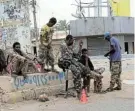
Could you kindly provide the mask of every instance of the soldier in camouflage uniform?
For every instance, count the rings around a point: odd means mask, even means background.
[[[54,68],[54,58],[52,46],[52,41],[53,31],[52,27],[57,23],[56,17],[55,19],[54,17],[50,19],[48,23],[44,26],[42,27],[40,35],[40,39],[39,54],[39,62],[41,63],[42,67],[43,70],[45,66],[46,63],[47,67],[49,64],[52,68],[52,71],[57,72]]]
[[[24,76],[25,79],[27,76],[26,74],[27,72],[29,61],[32,61],[32,59],[26,55],[22,50],[21,52],[21,46],[19,42],[15,42],[13,45],[13,50],[7,52],[8,56],[8,63],[12,63],[12,67],[13,71],[12,72],[17,75],[21,75]]]
[[[120,78],[122,69],[121,66],[121,47],[119,43],[118,38],[117,40],[114,36],[113,38],[112,36],[108,31],[104,36],[106,40],[110,42],[110,51],[104,55],[105,57],[110,56],[110,65],[111,77],[110,86],[106,91],[121,90],[121,80]],[[117,84],[117,87],[114,88],[115,84]]]
[[[82,89],[81,82],[81,78],[82,74],[84,76],[88,75],[86,76],[89,76],[89,74],[95,76],[95,75],[99,77],[101,77],[100,75],[96,73],[89,70],[89,69],[79,62],[78,61],[78,60],[80,57],[81,56],[82,42],[79,43],[79,48],[78,52],[74,46],[74,39],[72,35],[68,35],[66,38],[65,42],[61,45],[61,56],[59,60],[62,61],[68,61],[70,62],[69,69],[72,71],[73,75],[73,79],[74,79],[73,81],[75,89],[77,92],[77,97],[80,98],[81,89]]]

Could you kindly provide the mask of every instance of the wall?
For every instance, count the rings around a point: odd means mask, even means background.
[[[134,42],[134,35],[125,35],[124,37],[124,41],[127,42]]]
[[[80,39],[81,40],[83,41],[83,45],[82,48],[87,48],[87,37],[83,37],[83,39],[81,36],[80,38],[76,38],[76,40],[75,44],[79,46]]]
[[[66,31],[56,31],[58,30],[54,31],[54,33],[52,39],[62,39],[66,37]]]
[[[62,72],[58,74],[39,74],[29,75],[27,79],[25,80],[21,77],[14,78],[13,82],[12,86],[13,84],[13,89],[18,90],[26,89],[29,88],[40,87],[45,85],[56,85],[56,81],[61,84],[62,84],[62,82],[65,77],[64,73]],[[50,83],[51,81],[51,84]]]
[[[28,0],[6,0],[2,1],[4,2],[0,1],[0,27],[1,25],[0,31],[1,35],[0,33],[2,39],[0,39],[0,47],[3,48],[5,47],[3,46],[10,47],[11,49],[12,44],[17,41],[21,43],[22,47],[22,48],[26,53],[26,49],[29,53],[31,51],[30,33],[30,27],[29,29],[30,24],[29,17],[29,10],[28,6],[29,6]],[[25,45],[28,44],[28,46]]]
[[[133,54],[133,47],[132,42],[128,42],[129,54]]]
[[[134,32],[134,18],[128,17],[94,17],[90,18],[86,18],[88,19],[86,21],[82,19],[74,20],[70,22],[70,26],[71,34],[74,36],[84,36],[99,35],[103,35],[104,33],[109,31],[110,32],[114,34],[122,34],[120,33],[127,34],[133,34]]]
[[[18,34],[19,40],[18,40],[21,44],[22,42],[22,48],[24,51],[31,52],[31,48],[32,46],[30,36],[30,31],[29,33],[30,29],[31,28],[27,27],[20,26],[18,32],[20,33]]]
[[[0,102],[3,103],[8,103],[12,104],[17,102],[21,102],[25,100],[37,100],[41,94],[46,94],[48,96],[53,96],[59,92],[59,91],[64,90],[65,90],[65,82],[66,84],[65,78],[65,74],[62,72],[58,73],[60,74],[52,73],[48,73],[40,74],[42,73],[29,74],[27,79],[25,80],[24,81],[23,77],[19,76],[15,78],[8,76],[1,76],[0,79],[0,92],[1,90],[0,97]],[[69,82],[68,87],[71,88],[73,87],[73,80],[72,75],[69,71],[68,78]]]
[[[121,51],[123,54],[125,52],[124,39],[124,35],[118,35],[114,37],[118,38],[121,48],[122,48]]]
[[[104,40],[103,36],[99,37],[88,37],[88,41],[86,42],[88,42],[88,46],[89,54],[90,56],[94,56],[103,55],[109,51],[109,46],[110,48],[109,43],[109,42],[105,40]]]
[[[30,89],[37,88],[46,87],[50,86],[49,87],[53,86],[54,87],[61,84],[65,83],[65,76],[64,72],[61,72],[57,74],[55,73],[43,73],[45,74],[41,73],[29,74],[27,79],[23,80],[25,79],[21,76],[16,77],[2,76],[0,78],[0,88],[7,92],[12,92],[20,90]],[[69,71],[68,79],[71,80],[72,80],[72,75]]]

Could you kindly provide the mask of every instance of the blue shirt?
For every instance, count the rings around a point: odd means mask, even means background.
[[[121,61],[121,49],[118,39],[114,37],[111,37],[110,41],[110,45],[112,45],[114,47],[115,51],[114,53],[110,54],[110,61]]]

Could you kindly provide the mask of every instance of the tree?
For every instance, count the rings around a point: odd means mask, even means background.
[[[55,30],[62,31],[66,31],[66,33],[68,29],[69,31],[69,25],[66,20],[62,20],[58,21],[58,22],[55,27],[57,29]]]

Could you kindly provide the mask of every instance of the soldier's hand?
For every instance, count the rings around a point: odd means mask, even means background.
[[[83,43],[83,41],[81,39],[79,42],[79,46],[82,47]]]

